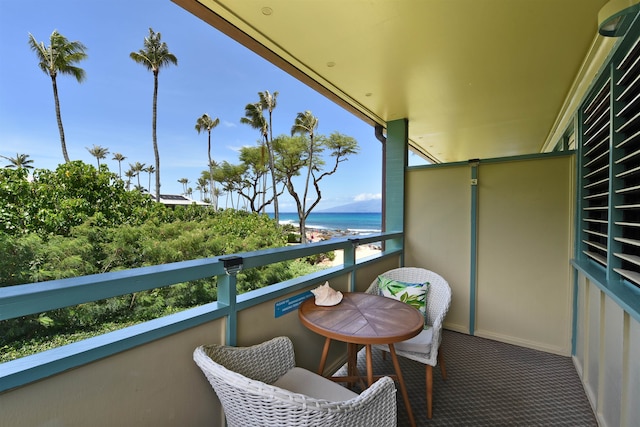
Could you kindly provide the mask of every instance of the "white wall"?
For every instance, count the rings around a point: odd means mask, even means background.
[[[471,232],[470,217],[471,208],[470,169],[466,166],[444,166],[433,168],[411,170],[407,175],[406,191],[405,238],[405,265],[427,268],[443,276],[452,288],[452,303],[446,319],[445,327],[460,332],[469,333],[469,321],[470,299],[469,293]]]
[[[452,289],[452,305],[444,327],[468,333],[471,317],[475,313],[475,335],[568,356],[571,350],[572,276],[570,262],[572,250],[574,171],[574,155],[564,155],[486,162],[478,166],[477,294],[473,302],[470,297],[471,269],[471,168],[467,164],[410,169],[407,177],[405,265],[420,266],[434,270],[447,279]]]
[[[578,298],[577,311],[578,317],[576,333],[576,353],[574,357],[574,363],[580,376],[599,423],[603,427],[634,427],[639,425],[640,415],[640,364],[637,359],[640,354],[640,324],[626,312],[611,298],[595,284],[582,274],[578,272]]]

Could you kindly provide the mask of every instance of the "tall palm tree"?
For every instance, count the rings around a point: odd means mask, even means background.
[[[177,181],[183,185],[183,194],[186,194],[187,192],[187,186],[189,182],[189,179],[187,178],[181,178],[177,180]]]
[[[128,190],[130,190],[131,180],[136,176],[136,172],[131,169],[130,169],[125,172],[125,175],[127,179],[126,183],[127,189]]]
[[[33,160],[28,158],[31,156],[27,154],[20,154],[16,153],[16,157],[0,156],[10,162],[9,164],[5,166],[6,168],[29,169],[35,168],[32,166]]]
[[[213,163],[211,157],[211,130],[215,128],[219,123],[219,118],[213,119],[206,113],[199,117],[196,122],[195,129],[200,135],[201,131],[207,130],[208,135],[208,161],[210,176],[210,188],[213,189],[214,185],[212,177],[213,177]]]
[[[203,201],[210,200],[210,196],[213,188],[211,184],[213,181],[211,170],[202,170],[201,173],[200,179],[205,180],[203,181],[207,184],[205,186],[204,184],[205,196],[205,200]]]
[[[161,41],[161,33],[155,33],[152,28],[149,28],[149,36],[144,38],[144,48],[136,52],[130,52],[130,58],[145,67],[153,73],[154,79],[152,127],[152,136],[155,159],[156,177],[155,181],[156,185],[156,201],[160,202],[160,161],[156,134],[157,110],[158,76],[160,69],[171,64],[177,65],[177,59],[175,55],[169,52],[167,44]]]
[[[151,186],[151,175],[155,173],[155,168],[153,165],[150,165],[142,170],[148,173],[149,185],[148,183],[149,192],[150,194]]]
[[[239,122],[249,125],[260,132],[261,136],[263,151],[268,151],[268,146],[269,126],[264,116],[262,105],[259,101],[258,103],[253,103],[245,105],[245,117],[241,118]],[[266,173],[263,182],[264,189],[263,194],[263,201],[262,205],[265,206],[266,190]]]
[[[106,158],[107,154],[109,154],[108,148],[102,147],[94,144],[92,148],[85,147],[89,153],[97,159],[97,164],[99,170],[100,168],[100,160]]]
[[[125,156],[120,153],[114,153],[112,160],[114,160],[118,162],[119,170],[119,174],[120,180],[122,177],[121,166],[121,162],[125,160],[126,158]]]
[[[209,191],[208,186],[209,180],[207,179],[203,176],[200,176],[197,181],[197,185],[196,190],[197,188],[200,192],[201,196],[201,202],[205,198]]]
[[[45,46],[44,42],[38,42],[31,33],[29,36],[29,46],[36,54],[39,60],[39,67],[46,74],[50,76],[52,83],[56,115],[63,155],[66,163],[70,162],[67,150],[60,110],[60,106],[56,79],[58,74],[67,74],[73,76],[80,84],[85,78],[85,71],[75,65],[75,64],[87,58],[86,48],[81,42],[77,41],[70,42],[63,36],[54,30],[50,37],[50,42],[49,46]]]
[[[272,120],[273,110],[276,108],[277,102],[278,91],[274,91],[272,94],[267,91],[258,93],[261,105],[263,110],[267,110],[269,115],[268,123],[269,133],[269,138],[266,140],[269,157],[269,166],[272,182],[274,206],[274,215],[275,223],[279,224],[279,215],[278,198],[276,184],[276,180],[273,149],[273,131]]]
[[[133,176],[137,177],[138,186],[136,187],[141,188],[140,179],[140,173],[144,170],[145,166],[145,164],[143,163],[137,162],[134,164],[129,164],[130,168],[130,172],[131,170],[133,172]]]
[[[215,185],[215,171],[219,168],[219,164],[214,160],[210,160],[209,165],[210,174],[209,172],[210,179],[211,195],[212,200],[215,205],[217,205],[217,199],[215,199],[217,193],[214,191],[218,188]]]
[[[313,172],[316,143],[315,145],[315,131],[318,126],[318,120],[309,110],[298,113],[291,129],[291,136],[297,134],[309,137],[309,142],[307,155],[308,159],[308,165],[305,183],[304,195],[298,204],[298,212],[300,223],[301,243],[306,243],[306,238],[305,221],[308,214],[306,207],[307,198],[309,187],[309,183]]]
[[[214,209],[217,210],[218,208],[219,202],[219,198],[223,193],[222,189],[218,188],[214,188],[212,191],[212,202],[214,206]]]

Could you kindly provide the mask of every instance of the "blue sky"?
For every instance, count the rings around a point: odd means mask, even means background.
[[[159,76],[158,115],[158,142],[161,165],[162,193],[180,193],[183,186],[176,181],[182,177],[190,179],[196,197],[195,182],[207,165],[207,133],[198,134],[194,128],[197,118],[204,113],[220,118],[220,125],[212,131],[212,158],[218,162],[238,163],[238,148],[256,144],[259,136],[257,131],[239,122],[247,103],[256,102],[260,91],[279,92],[274,118],[274,135],[288,134],[298,112],[309,110],[319,119],[318,133],[327,135],[335,131],[357,138],[361,152],[340,165],[338,172],[322,181],[323,200],[315,211],[381,196],[381,147],[375,137],[373,128],[168,0],[119,0],[101,1],[71,0],[0,0],[0,57],[4,59],[0,72],[0,155],[29,154],[35,167],[53,169],[63,160],[54,108],[51,79],[37,67],[37,58],[28,45],[28,33],[47,45],[50,34],[56,29],[70,40],[82,42],[87,48],[88,58],[79,64],[86,72],[86,79],[81,85],[72,77],[59,75],[57,81],[68,153],[71,159],[96,164],[96,159],[86,151],[95,144],[109,149],[107,163],[112,171],[117,172],[117,162],[110,160],[116,151],[127,157],[123,165],[123,171],[132,163],[154,164],[151,130],[153,77],[149,71],[129,58],[129,53],[141,49],[150,26],[160,34],[178,60],[178,65],[162,69]],[[280,202],[281,211],[294,211],[292,199],[287,194]],[[141,181],[147,185],[148,180],[143,173]],[[0,165],[7,165],[7,161],[0,158]]]

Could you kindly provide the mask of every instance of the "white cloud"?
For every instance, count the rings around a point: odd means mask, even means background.
[[[222,125],[229,128],[233,128],[237,127],[236,123],[235,123],[228,121],[224,120],[226,121],[221,122],[224,124]]]
[[[238,154],[245,145],[226,145],[225,147],[229,150],[230,150]]]
[[[354,201],[357,202],[371,200],[377,200],[381,199],[381,193],[362,193],[356,196],[355,195]]]

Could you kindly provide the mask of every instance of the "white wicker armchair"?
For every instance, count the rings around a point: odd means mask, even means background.
[[[199,346],[194,352],[194,360],[206,376],[221,402],[229,427],[270,426],[352,426],[397,426],[396,392],[394,382],[388,377],[380,379],[359,395],[319,375],[295,366],[295,357],[292,343],[288,337],[278,337],[263,343],[249,347],[232,347],[220,345]]]
[[[426,365],[426,394],[428,419],[432,417],[433,373],[431,368],[439,364],[443,378],[446,379],[446,369],[443,355],[440,346],[442,338],[442,325],[451,303],[451,290],[446,280],[436,273],[422,268],[410,267],[404,267],[384,272],[382,276],[407,283],[420,283],[429,282],[430,286],[427,297],[426,323],[433,328],[423,331],[417,336],[411,339],[394,345],[397,355],[417,361]],[[379,294],[377,278],[367,289],[366,293]],[[374,346],[388,352],[388,346]]]

